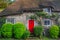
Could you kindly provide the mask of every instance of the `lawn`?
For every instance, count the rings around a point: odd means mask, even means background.
[[[27,39],[25,40],[60,40],[58,39],[54,39],[46,37],[39,38],[37,37],[30,37]],[[8,38],[1,38],[0,40],[22,40],[24,39],[20,39]]]

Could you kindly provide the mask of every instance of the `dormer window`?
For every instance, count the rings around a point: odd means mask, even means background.
[[[51,13],[51,8],[43,8],[43,12],[50,13]]]

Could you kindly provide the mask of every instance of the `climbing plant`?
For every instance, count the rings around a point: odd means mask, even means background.
[[[4,17],[0,17],[0,27],[2,27],[2,26],[6,21],[5,22],[6,18]]]
[[[48,13],[44,12],[36,12],[35,14],[30,16],[30,19],[34,19],[35,20],[40,24],[41,24],[41,20],[45,18],[45,19],[49,19],[54,18],[56,20],[58,17],[59,16],[55,14],[57,13],[52,13],[50,16]]]
[[[43,18],[48,14],[44,12],[36,12],[35,14],[30,16],[30,19],[33,19],[37,21],[40,26],[41,23],[40,17]]]

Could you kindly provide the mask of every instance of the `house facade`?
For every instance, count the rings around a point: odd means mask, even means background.
[[[37,12],[45,12],[49,15],[52,15],[52,13],[56,13],[60,14],[60,10],[58,10],[58,7],[57,9],[55,4],[57,4],[53,1],[47,1],[47,0],[39,2],[35,0],[34,1],[30,0],[18,0],[13,3],[0,13],[0,17],[5,17],[6,19],[6,23],[9,22],[13,23],[13,24],[17,22],[21,22],[25,24],[28,30],[29,29],[33,29],[35,25],[36,26],[39,24],[34,20],[32,20],[28,17],[32,15],[33,15]],[[52,25],[53,25],[57,23],[52,19],[42,19],[42,26],[44,26],[44,28],[47,28],[51,26]],[[60,17],[59,16],[58,23],[60,21]],[[56,9],[55,10],[55,8],[56,8]]]

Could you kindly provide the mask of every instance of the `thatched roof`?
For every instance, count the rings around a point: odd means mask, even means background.
[[[39,7],[39,5],[49,6],[54,8],[53,11],[60,11],[60,1],[58,0],[43,0],[39,1],[35,0],[16,0],[15,2],[10,5],[4,10],[0,13],[0,16],[4,16],[17,14],[22,14],[19,12],[22,12],[22,10],[33,10],[31,11],[36,10],[41,10]]]
[[[52,11],[60,11],[60,0],[57,0],[53,1],[54,6],[53,4],[54,7],[54,10]]]
[[[15,2],[10,5],[4,10],[0,13],[0,16],[4,15],[2,16],[6,15],[15,14],[17,12],[22,10],[23,9],[27,9],[38,8],[38,2],[35,0],[16,0]]]
[[[40,3],[41,4],[46,6],[50,6],[54,8],[53,11],[60,11],[60,0],[45,0]]]

